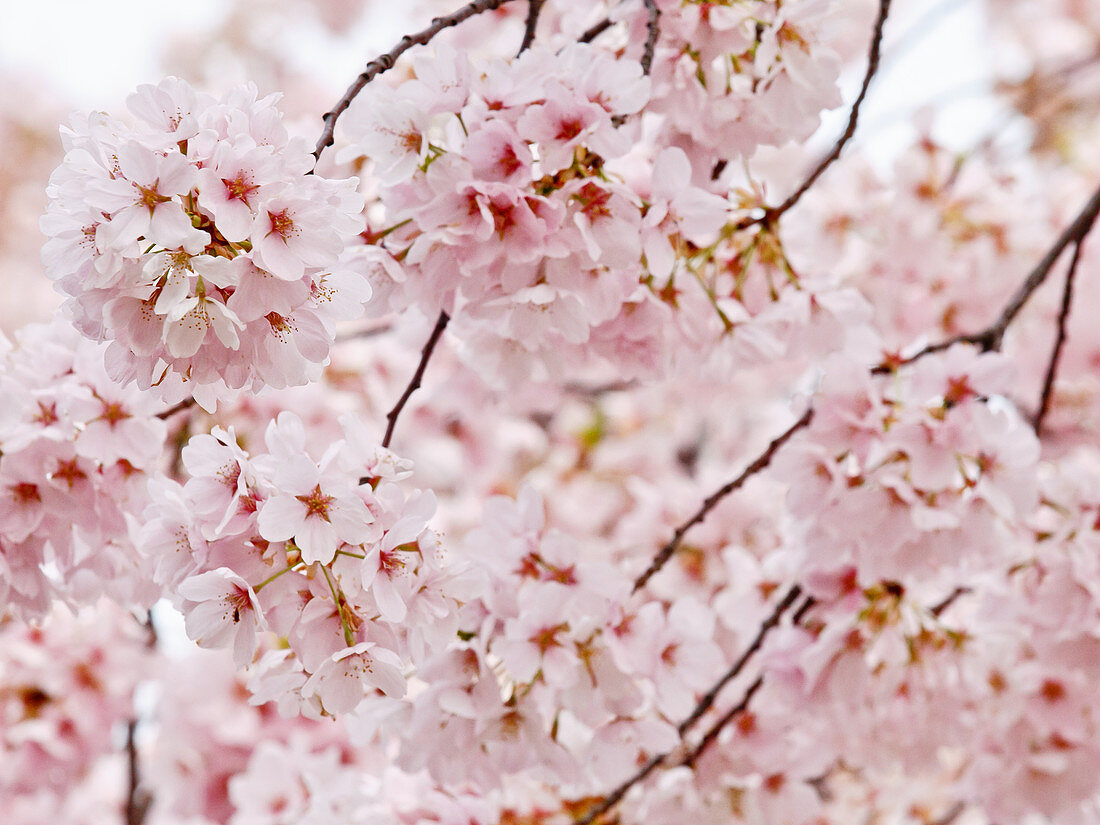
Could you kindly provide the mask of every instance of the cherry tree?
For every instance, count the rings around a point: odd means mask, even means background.
[[[475,0],[457,9],[415,4],[420,26],[371,61],[328,108],[279,62],[281,43],[239,41],[240,23],[287,13],[339,31],[362,13],[361,2],[280,4],[238,0],[220,33],[185,50],[188,75],[137,86],[122,113],[78,112],[60,130],[63,157],[48,180],[40,271],[65,301],[55,317],[0,338],[0,812],[6,824],[261,825],[332,822],[467,825],[610,825],[614,823],[1090,823],[1100,815],[1100,332],[1090,318],[1100,260],[1088,238],[1100,211],[1100,7],[1071,0],[988,0],[993,43],[1022,57],[998,79],[997,92],[1028,130],[1026,150],[1005,148],[994,133],[962,153],[943,146],[924,125],[890,170],[875,167],[856,144],[863,105],[891,51],[892,0],[628,0],[609,2]],[[203,53],[224,37],[266,85],[283,83],[289,97],[224,81]],[[821,141],[822,112],[842,109],[841,134]],[[855,72],[855,97],[843,103],[843,72]],[[190,644],[166,643],[174,619]]]

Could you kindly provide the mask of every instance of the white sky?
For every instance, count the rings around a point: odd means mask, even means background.
[[[204,27],[217,18],[218,0],[189,0],[185,4],[158,0],[2,0],[3,11],[0,29],[0,59],[9,70],[32,67],[50,77],[62,91],[72,94],[74,106],[106,107],[124,99],[138,84],[159,79],[156,55],[159,44],[151,34],[172,29],[185,30]]]
[[[934,102],[941,111],[936,123],[936,137],[954,148],[966,148],[1002,125],[998,108],[988,95],[990,55],[983,31],[980,0],[899,0],[887,25],[886,58],[865,109],[857,139],[881,165],[887,163],[911,138],[910,113],[921,104]],[[41,0],[37,2],[4,1],[3,25],[0,29],[0,60],[11,69],[44,73],[81,108],[116,107],[138,84],[159,80],[157,34],[207,27],[225,6],[218,0],[189,0],[188,4],[148,0]],[[308,31],[295,32],[296,42],[311,55],[290,55],[291,60],[309,59],[333,73],[335,88],[350,80],[379,47],[359,47],[353,37],[339,47],[320,52],[319,41]],[[399,37],[399,15],[383,11],[362,34],[387,45]],[[826,136],[839,132],[848,113],[845,107],[826,119]],[[847,99],[855,94],[863,70],[861,66],[846,79]],[[891,45],[905,44],[895,59]],[[393,32],[381,32],[379,23]]]

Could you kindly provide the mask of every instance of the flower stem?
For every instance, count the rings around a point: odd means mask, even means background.
[[[262,588],[284,574],[293,570],[299,566],[302,562],[297,562],[284,569],[277,572],[265,579],[254,587],[253,589],[255,593],[259,593]]]
[[[345,642],[348,647],[353,647],[355,643],[352,632],[345,618],[342,601],[328,569],[326,565],[320,565],[322,571],[328,583],[333,596],[337,611],[343,631]]]

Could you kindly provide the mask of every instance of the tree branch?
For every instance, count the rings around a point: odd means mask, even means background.
[[[409,384],[395,405],[387,415],[388,423],[381,446],[388,449],[393,435],[397,419],[414,391],[419,388],[428,362],[438,342],[450,319],[449,315],[444,311],[439,314],[436,324],[422,350],[421,358],[417,368]]]
[[[334,131],[337,120],[366,85],[376,77],[392,68],[399,57],[415,45],[426,45],[440,32],[484,12],[495,10],[511,0],[474,0],[450,15],[435,18],[428,27],[416,33],[404,36],[391,50],[368,63],[362,72],[348,88],[333,108],[323,115],[323,129],[314,151],[314,157],[319,160],[321,153],[334,143]]]
[[[720,488],[705,500],[700,508],[691,518],[676,529],[672,537],[655,556],[652,563],[635,581],[633,591],[639,590],[668,562],[680,545],[683,537],[690,528],[704,520],[709,513],[723,498],[740,488],[748,479],[768,466],[776,453],[796,432],[809,424],[813,416],[813,411],[810,407],[797,421],[783,433],[774,439],[760,455],[738,476]]]
[[[605,18],[589,28],[579,37],[578,42],[583,43],[589,43],[605,31],[612,27],[613,23],[609,18]]]
[[[188,398],[157,414],[156,417],[162,420],[167,420],[177,413],[191,408],[195,403],[194,398]]]
[[[979,345],[984,352],[1000,350],[1005,332],[1035,290],[1044,283],[1052,268],[1068,245],[1080,244],[1091,229],[1100,213],[1100,188],[1098,188],[1074,220],[1061,234],[1052,246],[1030,273],[998,317],[989,327],[976,333],[959,334],[939,343],[929,345],[908,358],[894,360],[879,365],[871,371],[876,374],[889,373],[898,367],[912,363],[927,355],[946,350],[958,342]]]
[[[740,701],[725,713],[709,727],[699,742],[681,761],[682,766],[692,767],[705,750],[715,741],[723,729],[735,718],[746,711],[753,697],[763,685],[764,677],[762,672],[749,686]],[[777,624],[783,613],[793,602],[801,592],[800,586],[794,585],[769,619],[769,630]],[[793,616],[792,623],[797,626],[816,601],[812,596],[808,596]],[[764,628],[753,644],[758,648],[763,639]]]
[[[746,711],[753,697],[763,685],[763,675],[761,674],[750,684],[740,702],[731,708],[710,727],[696,746],[684,758],[681,764],[687,767],[692,767],[702,754],[717,738],[720,733],[732,720]]]
[[[151,796],[141,788],[139,762],[135,736],[137,725],[137,720],[132,720],[128,723],[127,732],[126,747],[128,766],[128,790],[125,808],[125,825],[142,825],[145,819],[152,800]]]
[[[892,0],[879,0],[879,11],[874,27],[869,51],[868,66],[858,95],[852,106],[846,128],[829,153],[819,163],[799,187],[780,206],[765,209],[765,215],[755,222],[774,223],[800,200],[832,163],[838,159],[847,144],[855,134],[860,111],[870,85],[880,65],[881,49],[884,27]]]
[[[692,713],[678,725],[678,732],[682,738],[713,705],[723,687],[740,674],[750,659],[760,648],[768,632],[778,624],[784,614],[801,595],[801,587],[797,584],[792,586],[782,600],[777,604],[772,613],[761,625],[754,639],[739,658],[698,703]]]
[[[690,715],[678,725],[678,732],[682,739],[712,706],[722,688],[740,674],[751,657],[759,650],[767,633],[778,624],[784,614],[793,604],[801,593],[801,588],[795,584],[776,606],[770,615],[762,624],[756,636],[744,653],[699,702]],[[576,821],[574,825],[590,825],[594,820],[613,808],[631,788],[643,781],[677,751],[674,750],[653,756],[634,774],[618,786]],[[728,721],[744,710],[755,693],[763,683],[763,677],[759,676],[752,684],[742,699],[734,709],[723,716],[723,721],[719,727],[709,729],[702,742],[692,750],[682,764],[691,765],[697,757]],[[813,599],[809,596],[806,603],[812,603]],[[804,614],[806,605],[799,612]]]
[[[534,43],[538,19],[545,0],[528,0],[528,11],[526,19],[524,36],[517,54],[517,57],[525,52]]]
[[[1038,408],[1032,420],[1033,428],[1036,434],[1040,433],[1043,421],[1049,409],[1056,373],[1066,338],[1066,328],[1072,301],[1074,281],[1081,254],[1083,240],[1076,242],[1066,278],[1061,305],[1057,322],[1057,335],[1045,376]]]
[[[659,22],[660,12],[655,0],[644,0],[645,6],[648,11],[647,28],[647,37],[641,63],[645,75],[650,75],[659,33]]]

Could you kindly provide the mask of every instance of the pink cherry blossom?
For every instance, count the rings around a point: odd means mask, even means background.
[[[189,577],[176,588],[184,599],[193,603],[184,607],[188,635],[201,647],[219,647],[232,644],[234,660],[239,667],[251,661],[257,643],[256,632],[266,629],[266,623],[255,593],[245,580],[225,567]]]

